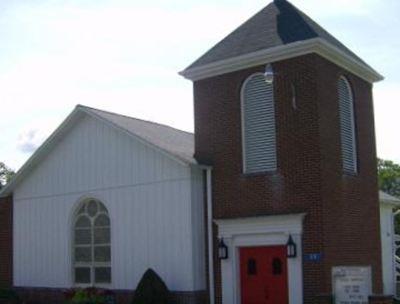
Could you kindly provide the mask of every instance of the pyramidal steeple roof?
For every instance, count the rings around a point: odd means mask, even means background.
[[[285,47],[295,47],[304,53],[307,53],[301,46],[308,46],[308,54],[314,52],[310,49],[311,45],[319,42],[343,55],[354,64],[365,68],[377,76],[372,81],[382,80],[382,77],[371,68],[361,59],[309,17],[286,0],[275,0],[240,26],[193,63],[180,74],[190,79],[202,78],[202,75],[198,76],[196,72],[217,65],[221,66],[225,62],[228,64],[233,64],[235,59],[241,60],[248,58],[250,54],[260,54],[267,51],[285,51]],[[192,77],[193,71],[196,75]]]

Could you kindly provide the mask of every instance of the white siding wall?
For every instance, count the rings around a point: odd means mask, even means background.
[[[382,268],[383,276],[384,294],[391,295],[395,295],[394,284],[394,250],[393,246],[394,230],[392,218],[393,214],[392,210],[393,206],[386,204],[381,203],[380,206],[381,233],[382,251]]]
[[[146,269],[152,267],[165,281],[171,290],[182,291],[200,290],[205,288],[204,275],[204,253],[203,224],[198,221],[196,215],[202,218],[203,210],[199,203],[203,194],[197,190],[201,185],[189,167],[183,166],[166,156],[93,118],[84,117],[14,191],[14,286],[50,287],[72,287],[71,256],[71,217],[78,203],[83,197],[90,196],[100,199],[108,209],[111,218],[112,250],[112,289],[134,289]]]

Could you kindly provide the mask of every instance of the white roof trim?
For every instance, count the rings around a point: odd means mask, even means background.
[[[0,197],[4,197],[10,195],[17,185],[29,171],[32,168],[41,161],[42,157],[48,152],[62,135],[69,127],[74,127],[70,124],[73,120],[78,119],[79,115],[83,113],[103,122],[114,128],[115,128],[133,138],[163,154],[181,164],[185,166],[195,166],[197,164],[189,163],[162,149],[134,134],[95,114],[88,108],[78,105],[67,117],[61,124],[45,141],[32,155],[18,171],[12,179],[0,192]]]
[[[301,234],[304,219],[306,215],[305,213],[301,213],[297,214],[273,215],[255,217],[251,217],[228,219],[218,219],[213,221],[218,225],[218,231],[219,237],[231,237],[235,235],[259,233],[270,233],[286,231],[287,233],[291,233],[295,232]]]
[[[195,81],[232,72],[260,65],[283,60],[308,54],[315,53],[321,56],[354,74],[371,83],[373,83],[384,79],[385,78],[368,65],[357,60],[331,44],[320,38],[314,38],[308,40],[296,42],[259,51],[239,56],[218,61],[198,67],[186,69],[179,74],[190,80]]]
[[[89,108],[82,106],[76,106],[79,108],[84,112],[89,115],[111,126],[112,127],[117,129],[145,145],[146,145],[154,149],[164,155],[168,157],[185,166],[190,165],[197,165],[194,163],[190,163],[157,146],[153,144],[139,136],[132,133],[125,129],[93,112]]]
[[[381,191],[379,191],[379,198],[380,202],[386,204],[391,205],[395,207],[396,207],[400,206],[400,199],[397,198],[393,196],[388,194],[388,193]]]
[[[61,124],[45,141],[31,156],[17,172],[11,180],[0,192],[0,197],[9,196],[19,181],[28,173],[29,169],[33,168],[40,160],[43,155],[48,151],[49,151],[53,144],[55,144],[58,138],[64,130],[66,130],[68,126],[72,120],[76,118],[80,111],[77,106],[67,117]]]

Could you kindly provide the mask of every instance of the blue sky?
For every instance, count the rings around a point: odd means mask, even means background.
[[[78,103],[163,123],[189,131],[193,130],[192,84],[177,74],[204,52],[268,3],[268,1],[229,0],[174,0],[170,1],[100,0],[1,0],[0,5],[0,105],[1,115],[0,160],[5,162],[14,169],[18,169],[37,147]],[[400,0],[339,0],[331,1],[309,0],[294,0],[291,2],[309,15],[386,77],[385,81],[375,85],[374,91],[378,156],[400,162],[399,126],[400,104]]]

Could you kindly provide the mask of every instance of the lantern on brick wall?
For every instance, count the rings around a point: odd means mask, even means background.
[[[228,248],[223,239],[222,237],[219,241],[218,248],[218,258],[222,260],[224,260],[228,259]]]
[[[297,246],[293,239],[291,235],[290,234],[286,245],[287,249],[287,257],[290,258],[296,258],[297,256]]]
[[[272,68],[271,64],[268,64],[265,69],[264,75],[265,81],[268,84],[272,84],[274,80],[274,72]]]

